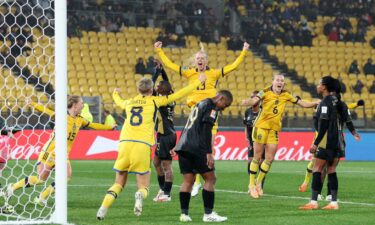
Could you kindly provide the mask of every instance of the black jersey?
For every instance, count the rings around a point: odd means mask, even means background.
[[[338,150],[340,149],[340,139],[339,124],[340,124],[338,112],[338,108],[339,100],[334,96],[330,95],[325,97],[318,106],[314,118],[314,123],[318,132],[318,134],[315,139],[314,144],[321,148],[325,149]]]
[[[174,134],[175,132],[175,130],[173,120],[174,114],[174,110],[176,103],[174,102],[166,106],[159,107],[158,111],[157,124],[157,131],[159,134],[166,135]]]
[[[247,139],[251,141],[252,141],[252,130],[254,123],[256,119],[259,114],[259,109],[258,112],[254,112],[251,107],[247,109],[246,109],[244,118],[243,119],[243,123],[246,127],[247,133]]]
[[[212,99],[208,98],[200,102],[194,107],[193,107],[188,119],[186,126],[185,126],[175,150],[178,151],[185,151],[190,152],[194,154],[203,154],[212,153],[211,138],[212,140],[212,128],[216,120],[217,120],[218,112],[214,103]]]

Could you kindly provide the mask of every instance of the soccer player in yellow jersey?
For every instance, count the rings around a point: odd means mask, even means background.
[[[159,41],[154,44],[157,53],[165,67],[169,68],[177,73],[181,76],[186,77],[190,83],[197,79],[200,73],[204,73],[208,79],[204,83],[195,90],[188,95],[187,100],[187,104],[190,108],[194,106],[201,101],[207,98],[212,98],[216,96],[217,92],[216,87],[220,78],[225,76],[237,68],[244,59],[249,47],[248,43],[244,41],[243,49],[241,53],[235,61],[231,64],[218,69],[213,69],[208,67],[208,56],[206,52],[202,50],[197,52],[195,55],[195,67],[191,68],[178,65],[172,62],[165,54],[162,49],[162,42]],[[196,196],[200,187],[201,187],[199,176],[197,176],[196,181],[193,187],[192,196]],[[214,142],[217,131],[217,122],[212,131],[212,147]]]
[[[261,106],[261,111],[255,122],[252,134],[254,142],[254,156],[250,166],[250,173],[249,192],[252,198],[260,198],[258,197],[264,194],[261,186],[262,182],[272,163],[277,149],[278,141],[278,133],[281,129],[281,125],[286,103],[289,102],[293,103],[305,108],[310,108],[316,106],[319,102],[309,102],[303,101],[298,97],[293,97],[288,91],[284,90],[285,82],[283,73],[273,76],[272,86],[264,89],[258,93],[257,98],[252,98],[248,100],[243,100],[243,104],[251,106],[260,102]],[[265,151],[265,159],[259,167],[259,162],[264,151]],[[260,170],[256,183],[255,180],[259,168]]]
[[[38,176],[29,176],[13,184],[12,183],[7,186],[6,194],[8,198],[17,190],[24,187],[29,187],[43,183],[47,180],[51,172],[55,166],[55,133],[53,132],[50,138],[44,146],[38,157],[37,166],[37,170]],[[67,151],[68,159],[74,141],[80,128],[83,127],[89,127],[98,130],[112,130],[116,126],[108,126],[96,123],[91,123],[82,117],[80,115],[83,105],[83,99],[79,96],[68,96],[67,113]],[[45,189],[38,198],[34,199],[34,202],[45,206],[48,196],[54,192],[54,181],[53,183]],[[28,98],[27,103],[39,111],[47,114],[53,119],[56,113],[52,110],[47,108],[42,105],[32,102]],[[71,178],[72,171],[69,159],[67,164],[68,182]]]
[[[312,171],[314,164],[314,156],[308,164],[307,167],[305,174],[305,177],[303,182],[299,187],[299,191],[302,192],[306,192],[308,186],[312,176]],[[363,106],[364,104],[364,100],[360,99],[362,100],[360,100],[356,102],[350,103],[346,106],[348,106],[348,109],[355,109],[360,106]],[[324,181],[325,175],[326,170],[323,170],[322,176],[322,180]],[[328,189],[328,193],[327,195],[329,201],[329,195],[330,195],[329,191],[329,187]],[[322,198],[320,197],[322,196],[318,196],[318,199]]]
[[[148,188],[150,181],[151,148],[155,143],[155,124],[158,107],[167,105],[185,96],[206,81],[206,76],[202,73],[199,78],[186,87],[171,95],[159,96],[153,96],[153,84],[152,80],[148,78],[144,78],[140,80],[137,86],[139,94],[136,97],[125,100],[120,98],[117,88],[113,94],[113,98],[116,104],[125,110],[127,117],[124,123],[120,136],[120,140],[118,156],[113,168],[116,172],[115,183],[109,188],[100,208],[97,213],[97,220],[103,220],[110,206],[111,206],[126,184],[128,175],[130,173],[136,174],[138,190],[135,194],[135,202],[134,211],[135,215],[140,216],[142,212],[143,201],[148,195]]]

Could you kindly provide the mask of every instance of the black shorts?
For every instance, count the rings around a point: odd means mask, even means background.
[[[335,158],[340,158],[338,157],[339,153],[339,150],[335,150],[329,149],[318,148],[318,149],[315,153],[315,157],[319,159],[326,160],[328,164],[328,165],[332,165],[333,162]]]
[[[338,158],[342,158],[345,157],[345,150],[339,150],[337,156],[338,154]]]
[[[191,173],[195,174],[200,173],[198,174],[203,174],[207,172],[214,171],[214,168],[210,169],[207,165],[207,156],[206,154],[202,154],[198,155],[190,153],[191,152],[178,151],[178,159],[179,163],[180,171],[183,174]]]
[[[176,134],[165,135],[157,134],[157,146],[155,151],[155,155],[158,156],[160,160],[172,160],[172,158],[170,154],[170,150],[171,150],[175,147],[176,143]]]

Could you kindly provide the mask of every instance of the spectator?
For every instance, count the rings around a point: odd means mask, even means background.
[[[333,27],[329,33],[328,36],[329,41],[335,41],[335,42],[339,41],[339,39],[340,35],[338,30],[337,27]]]
[[[370,93],[374,94],[375,92],[375,80],[374,80],[369,90]]]
[[[344,93],[346,92],[346,86],[342,81],[342,79],[339,75],[338,79],[341,86],[341,92]]]
[[[149,74],[154,74],[155,60],[153,56],[150,56],[148,59],[146,67],[146,73]]]
[[[370,58],[368,58],[367,63],[364,65],[363,70],[366,75],[370,74],[374,75],[375,73],[375,65],[372,64],[372,59]]]
[[[360,94],[361,94],[362,90],[362,89],[364,86],[364,84],[359,80],[357,80],[356,84],[352,87],[355,93]]]
[[[103,115],[104,113],[105,122],[104,120],[104,125],[113,126],[113,127],[117,125],[116,122],[116,121],[112,115],[111,114],[109,110],[104,110]]]
[[[353,60],[353,61],[350,66],[348,72],[348,73],[355,74],[359,74],[360,72],[359,67],[358,69],[358,64],[357,60]]]
[[[135,72],[136,74],[140,74],[144,75],[146,72],[146,67],[145,67],[143,58],[138,58],[137,64],[135,66]]]

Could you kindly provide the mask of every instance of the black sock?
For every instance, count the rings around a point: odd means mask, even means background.
[[[327,187],[327,196],[330,195],[331,195],[331,187],[329,179],[328,178]]]
[[[205,214],[211,214],[213,210],[214,206],[215,192],[213,191],[208,191],[204,189],[203,188],[202,195],[204,204],[204,208]]]
[[[187,215],[188,215],[190,199],[191,197],[191,193],[189,192],[180,192],[180,201],[181,213]]]
[[[164,194],[170,196],[170,194],[172,186],[172,182],[165,182],[164,185],[164,189],[163,187],[164,193]]]
[[[165,176],[164,175],[162,176],[158,176],[158,182],[160,189],[164,191],[163,187],[164,189],[165,180]]]
[[[252,162],[248,162],[247,165],[247,169],[249,176],[250,174],[250,163]]]
[[[329,179],[331,193],[332,199],[331,201],[337,201],[338,185],[338,181],[337,174],[336,172],[334,173],[328,174],[328,181]]]
[[[322,187],[321,172],[314,172],[311,186],[312,192],[312,196],[311,200],[317,201],[319,193],[321,193]]]

